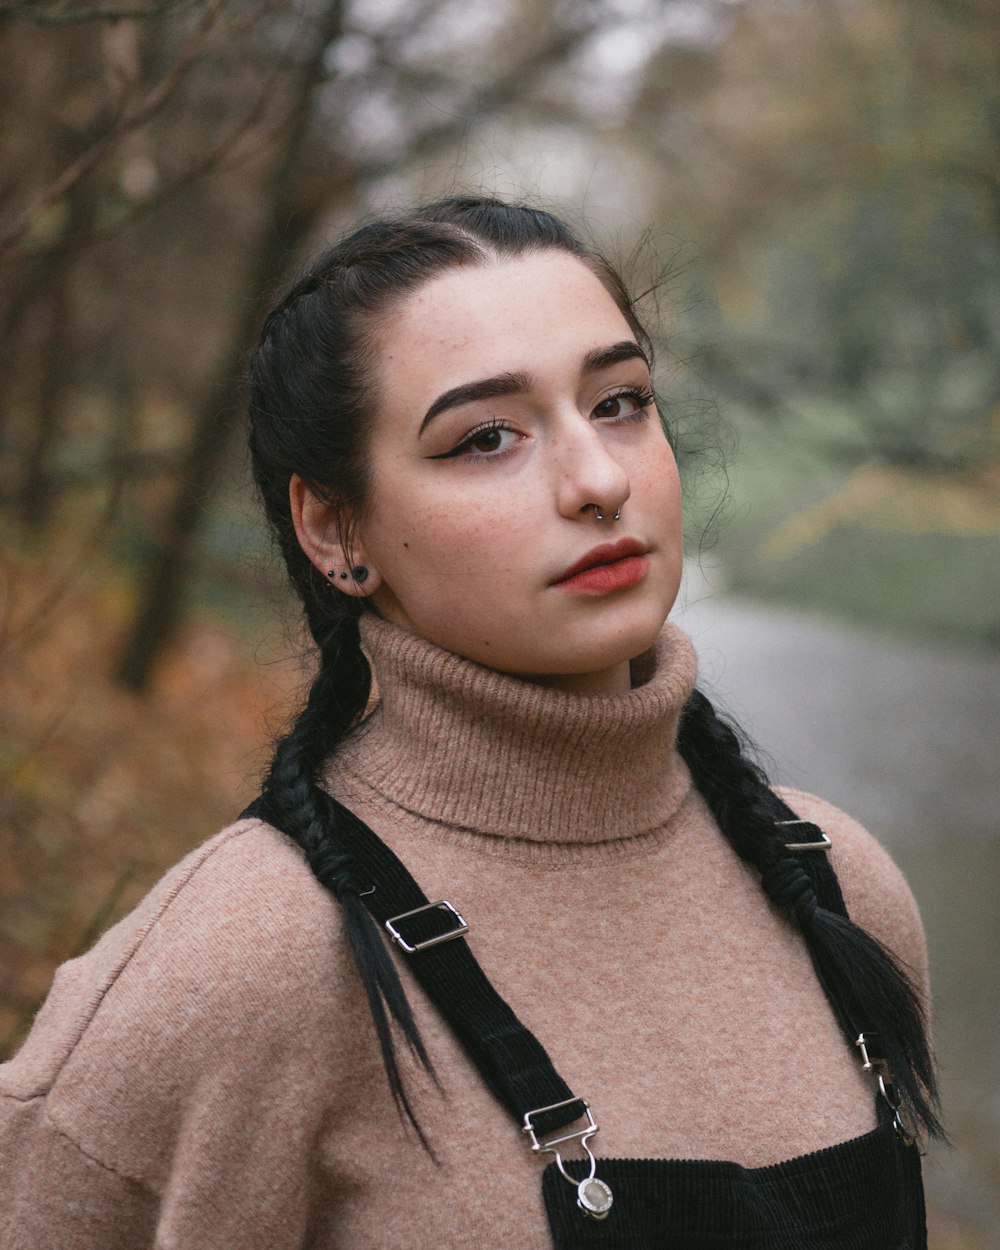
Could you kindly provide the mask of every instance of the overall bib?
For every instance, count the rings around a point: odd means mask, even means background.
[[[406,955],[413,974],[457,1037],[488,1087],[539,1151],[556,1157],[542,1172],[542,1189],[554,1250],[820,1250],[927,1250],[926,1227],[919,1152],[897,1114],[889,1072],[880,1062],[877,1035],[862,1033],[857,1041],[865,1067],[878,1079],[877,1127],[862,1136],[773,1165],[751,1168],[719,1160],[595,1158],[588,1143],[598,1128],[584,1099],[576,1096],[557,1073],[541,1043],[523,1026],[484,974],[464,937],[469,930],[458,909],[447,900],[429,901],[397,856],[355,814],[330,798],[335,825],[359,870],[377,887],[363,897],[366,907]],[[836,876],[824,853],[830,842],[815,825],[799,820],[778,798],[774,800],[802,840],[787,847],[802,854],[802,863],[823,908],[848,915]],[[269,819],[261,797],[241,815]],[[563,1154],[580,1145],[586,1159],[564,1159]]]

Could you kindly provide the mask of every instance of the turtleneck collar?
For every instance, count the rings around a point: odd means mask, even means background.
[[[695,653],[687,636],[668,622],[652,651],[633,663],[633,689],[621,695],[581,695],[555,690],[492,670],[442,649],[370,613],[361,622],[362,642],[374,668],[380,700],[369,719],[337,755],[336,769],[345,768],[397,804],[428,819],[483,834],[546,842],[596,843],[641,834],[664,825],[691,787],[688,772],[675,750],[677,723],[696,676]]]

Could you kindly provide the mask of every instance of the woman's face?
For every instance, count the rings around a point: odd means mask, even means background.
[[[675,461],[652,402],[648,366],[624,317],[596,276],[578,259],[555,249],[489,265],[457,269],[435,279],[409,297],[383,321],[377,338],[378,400],[371,436],[372,492],[358,528],[355,559],[371,569],[373,603],[384,617],[446,649],[493,668],[564,688],[594,693],[628,689],[628,661],[652,645],[677,595],[682,565],[680,494]]]

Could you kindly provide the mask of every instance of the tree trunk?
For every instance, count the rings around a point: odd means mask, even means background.
[[[18,511],[23,524],[29,531],[47,526],[55,504],[55,487],[51,479],[51,455],[63,430],[68,397],[72,383],[72,319],[68,296],[69,274],[64,266],[50,275],[49,288],[45,293],[42,312],[45,322],[41,346],[33,419],[30,423],[18,494]]]
[[[219,479],[242,412],[241,369],[245,351],[252,340],[264,308],[283,275],[288,256],[305,237],[313,223],[313,216],[294,207],[291,185],[308,133],[314,92],[325,76],[324,57],[327,46],[342,32],[343,0],[333,0],[326,10],[298,74],[288,124],[282,133],[280,153],[267,183],[270,212],[255,252],[257,260],[248,282],[243,316],[238,320],[196,416],[190,449],[180,473],[180,484],[142,587],[137,612],[121,653],[116,675],[120,683],[138,693],[148,688],[157,659],[176,632],[182,613],[184,594],[190,580],[198,530]]]

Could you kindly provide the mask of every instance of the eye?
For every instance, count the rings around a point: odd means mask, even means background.
[[[491,453],[499,450],[503,444],[503,430],[498,426],[491,426],[476,433],[464,442],[463,449],[479,453]]]
[[[496,458],[512,448],[517,436],[516,431],[498,420],[494,419],[473,429],[450,451],[429,458],[434,459],[441,459],[463,457],[473,460],[482,460]]]
[[[643,420],[646,416],[646,409],[655,401],[651,391],[632,387],[625,387],[599,402],[593,410],[592,416],[603,419],[618,420]]]

